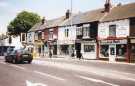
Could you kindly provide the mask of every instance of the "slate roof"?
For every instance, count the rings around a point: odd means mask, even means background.
[[[46,28],[50,28],[59,26],[59,24],[61,24],[65,19],[65,17],[63,16],[55,19],[49,20],[47,20],[43,25],[42,22],[40,22],[34,25],[28,32],[30,32],[38,30],[42,30]]]
[[[111,21],[115,20],[124,19],[128,18],[135,17],[135,3],[132,3],[124,5],[114,7],[111,9],[109,13],[105,12],[104,13],[104,8],[94,10],[82,13],[81,13],[74,15],[68,19],[65,20],[65,16],[60,17],[56,19],[51,20],[47,20],[46,22],[47,23],[42,25],[42,23],[40,22],[34,25],[29,31],[42,30],[42,29],[54,27],[59,26],[64,26],[71,25],[71,18],[72,20],[72,24],[78,24],[92,22],[98,21],[100,22]]]
[[[124,19],[128,18],[135,17],[135,3],[132,3],[124,5],[113,7],[115,8],[112,8],[110,12],[103,18],[102,22],[109,21],[117,20]]]
[[[98,9],[90,11],[84,13],[80,13],[76,15],[75,14],[72,18],[72,24],[78,24],[92,22],[96,21],[100,21],[100,19],[104,16],[105,12],[104,11],[103,13],[104,9]],[[62,26],[71,25],[71,18],[67,19],[69,20],[63,22],[61,25]]]

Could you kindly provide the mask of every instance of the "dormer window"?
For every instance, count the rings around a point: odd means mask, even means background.
[[[90,38],[90,25],[89,24],[85,24],[84,26],[83,24],[83,38]]]

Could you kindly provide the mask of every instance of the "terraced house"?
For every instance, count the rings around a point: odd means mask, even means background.
[[[65,16],[60,17],[55,19],[49,20],[45,20],[47,19],[43,18],[42,21],[36,24],[31,28],[27,34],[27,45],[28,49],[32,51],[35,56],[36,54],[36,57],[43,56],[47,56],[49,55],[49,51],[51,51],[53,55],[57,55],[57,44],[58,34],[58,30],[59,24],[67,19],[69,15],[70,14],[66,13]]]
[[[99,57],[108,59],[107,58],[111,60],[124,60],[130,62],[128,61],[133,61],[133,59],[135,59],[135,43],[134,39],[135,35],[135,3],[131,3],[131,4],[124,5],[120,4],[119,5],[114,7],[110,7],[108,11],[109,11],[100,22],[99,27],[98,33],[98,37],[100,48],[100,53]]]

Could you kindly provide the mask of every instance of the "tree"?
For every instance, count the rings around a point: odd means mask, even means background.
[[[34,25],[39,22],[41,21],[41,20],[40,16],[35,13],[25,11],[21,11],[23,12],[20,12],[14,20],[10,22],[10,23],[7,28],[8,28],[8,31],[9,35],[14,35],[15,36],[20,35],[20,33],[24,32],[25,33],[30,29],[34,26],[32,25]]]

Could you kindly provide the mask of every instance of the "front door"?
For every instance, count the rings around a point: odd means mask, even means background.
[[[115,62],[116,56],[116,46],[117,45],[113,44],[109,46],[109,61],[114,62]]]

